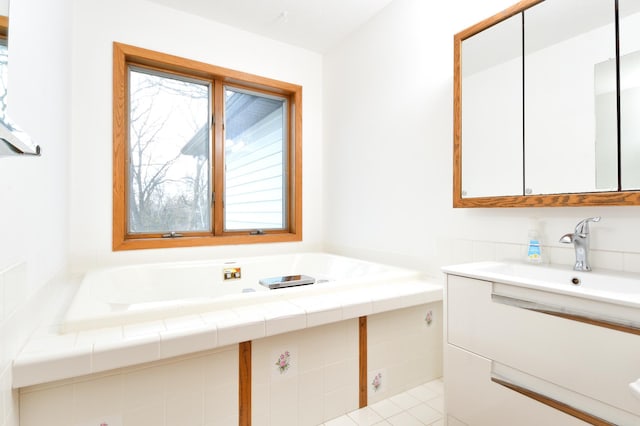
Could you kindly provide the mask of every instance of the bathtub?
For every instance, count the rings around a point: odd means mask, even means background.
[[[384,283],[390,284],[420,278],[421,274],[417,271],[323,253],[304,253],[221,260],[162,263],[115,267],[92,271],[86,274],[62,321],[61,332],[67,333],[201,313],[218,309],[227,309],[291,298],[332,293]],[[316,279],[313,285],[275,289],[270,289],[259,284],[259,279],[293,274],[304,274]],[[240,278],[224,279],[226,273],[238,271]]]

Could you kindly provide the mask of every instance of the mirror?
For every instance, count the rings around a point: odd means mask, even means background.
[[[618,0],[620,36],[620,120],[621,142],[621,162],[620,167],[622,190],[640,190],[640,121],[637,117],[640,113],[640,2],[636,0]]]
[[[454,207],[506,207],[604,205],[640,205],[640,162],[640,140],[640,126],[632,118],[636,103],[640,103],[640,90],[635,94],[640,85],[632,52],[640,50],[635,40],[640,40],[640,21],[635,21],[640,4],[637,0],[619,0],[621,55],[629,55],[620,61],[621,86],[631,89],[620,96],[621,114],[618,115],[616,31],[616,0],[529,0],[520,2],[508,9],[456,35],[454,41]],[[478,67],[473,58],[478,55],[488,61],[495,56],[494,50],[507,50],[510,57],[517,49],[506,47],[514,39],[523,43],[520,58],[502,58],[484,66],[485,71],[493,68],[495,84],[485,77],[486,84],[480,92],[474,86],[472,78],[478,79]],[[520,64],[520,87],[511,79],[516,73],[505,73],[508,60]],[[499,37],[482,45],[490,32],[508,34],[511,40]],[[521,32],[518,36],[514,22],[521,22]],[[481,46],[471,55],[474,46]]]
[[[462,61],[464,65],[462,72],[462,136],[465,142],[462,160],[464,166],[462,172],[463,189],[461,194],[465,197],[476,197],[496,195],[517,195],[522,193],[523,148],[522,139],[523,98],[522,83],[522,16],[519,14],[484,30],[462,43]],[[494,99],[493,108],[486,108],[486,99]]]
[[[593,192],[598,190],[596,183],[596,113],[594,87],[594,66],[615,56],[615,4],[613,0],[547,0],[524,12],[525,65],[524,69],[525,95],[524,117],[525,153],[525,194],[548,194]],[[601,144],[612,157],[616,156],[617,146],[616,109],[614,105],[599,129],[602,137]],[[607,73],[600,85],[611,87],[615,98],[615,73]],[[615,185],[607,185],[603,190],[617,190],[617,181]]]
[[[39,145],[36,145],[31,139],[7,114],[8,84],[8,65],[9,61],[8,42],[8,35],[9,21],[7,16],[0,16],[0,157],[4,156],[25,155],[34,155],[39,156],[41,151]],[[0,2],[0,10],[7,14],[8,11],[8,2]]]

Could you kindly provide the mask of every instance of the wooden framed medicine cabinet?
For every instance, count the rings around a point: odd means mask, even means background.
[[[538,207],[640,205],[640,147],[640,126],[633,117],[640,113],[633,110],[634,103],[640,107],[640,79],[633,81],[633,66],[640,72],[640,37],[631,37],[631,31],[640,21],[640,3],[636,0],[524,0],[454,36],[454,82],[453,207]]]

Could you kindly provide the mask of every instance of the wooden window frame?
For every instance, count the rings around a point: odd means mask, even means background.
[[[120,43],[114,41],[113,46],[113,210],[112,251],[161,248],[287,242],[302,241],[302,87],[300,86],[154,51]],[[128,65],[154,69],[164,72],[210,80],[213,88],[213,110],[220,110],[223,105],[223,85],[228,85],[288,98],[288,163],[286,169],[287,178],[286,225],[285,230],[265,230],[258,233],[247,231],[223,231],[223,201],[224,197],[223,178],[224,163],[223,120],[216,119],[212,129],[213,147],[212,159],[215,200],[212,208],[213,232],[192,234],[174,238],[163,238],[161,234],[128,234],[127,192],[128,117]]]

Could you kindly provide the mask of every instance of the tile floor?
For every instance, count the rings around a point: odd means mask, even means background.
[[[324,423],[323,426],[431,426],[440,426],[444,425],[443,414],[443,384],[442,379],[437,379],[402,393],[383,400]]]

